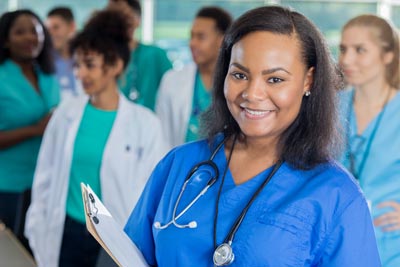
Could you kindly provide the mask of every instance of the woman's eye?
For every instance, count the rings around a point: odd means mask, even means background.
[[[269,78],[267,81],[270,83],[278,83],[283,81],[283,79],[275,77],[271,77],[273,78]]]
[[[94,69],[95,68],[95,64],[91,63],[87,63],[86,66],[88,69]]]
[[[365,52],[365,49],[362,47],[357,47],[356,50],[357,53],[361,53]]]
[[[233,73],[232,75],[235,79],[242,80],[247,79],[247,77],[242,73]]]
[[[339,47],[339,51],[342,55],[343,54],[346,52],[346,48],[342,46]]]

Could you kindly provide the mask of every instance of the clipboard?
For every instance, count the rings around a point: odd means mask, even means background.
[[[1,266],[14,267],[35,267],[36,263],[32,257],[15,236],[6,226],[1,220],[0,222],[0,258]]]
[[[115,262],[119,267],[148,267],[147,263],[140,251],[130,239],[123,230],[122,226],[118,225],[109,212],[97,196],[89,186],[82,183],[81,184],[82,197],[85,211],[85,216],[86,226],[89,232],[103,248]]]

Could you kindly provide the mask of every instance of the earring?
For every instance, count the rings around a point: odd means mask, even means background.
[[[307,90],[304,95],[307,97],[310,96],[311,92],[308,90]]]

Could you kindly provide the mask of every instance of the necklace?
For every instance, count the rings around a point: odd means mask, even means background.
[[[355,153],[351,150],[350,138],[351,138],[350,134],[351,114],[355,99],[355,90],[353,90],[352,95],[350,99],[349,107],[347,117],[347,121],[348,121],[346,130],[347,134],[347,140],[346,144],[347,148],[347,153],[349,158],[350,164],[350,171],[357,180],[361,177],[363,171],[370,152],[371,147],[376,135],[382,120],[384,114],[386,110],[387,104],[389,100],[391,91],[389,87],[387,95],[383,104],[383,107],[376,120],[374,127],[370,136],[367,141],[365,150],[362,156],[358,169],[356,171],[356,164]]]
[[[215,266],[223,266],[230,265],[234,260],[234,255],[232,247],[232,243],[235,235],[246,215],[248,210],[256,198],[261,192],[281,166],[284,161],[278,160],[274,168],[255,192],[240,214],[236,219],[228,234],[224,240],[222,244],[217,247],[216,242],[217,225],[218,215],[218,206],[222,189],[224,182],[227,170],[228,169],[235,143],[236,143],[237,136],[236,134],[229,154],[227,165],[225,169],[222,177],[220,186],[218,192],[216,203],[216,211],[214,219],[214,229],[213,233],[214,243],[214,250],[213,261]]]

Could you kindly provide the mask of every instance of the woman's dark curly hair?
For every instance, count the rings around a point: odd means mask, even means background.
[[[86,24],[83,30],[76,35],[71,41],[70,46],[70,51],[72,55],[77,50],[81,50],[86,53],[90,51],[94,51],[102,55],[103,55],[105,65],[114,65],[118,59],[122,59],[125,68],[129,62],[130,56],[130,52],[129,43],[131,39],[128,33],[129,24],[128,20],[123,13],[115,9],[107,9],[95,13]]]
[[[10,12],[7,12],[2,15],[0,19],[0,64],[4,63],[8,59],[10,58],[10,52],[6,44],[9,38],[10,30],[14,24],[17,18],[22,15],[29,15],[35,18],[39,22],[43,29],[44,35],[44,40],[43,47],[37,58],[35,60],[38,65],[43,72],[47,74],[54,74],[55,70],[52,54],[52,43],[49,34],[40,18],[36,14],[30,10],[26,9],[23,9],[14,11]]]
[[[228,136],[241,133],[239,126],[229,111],[224,94],[224,81],[227,74],[230,62],[232,47],[246,35],[256,31],[263,31],[296,37],[301,46],[302,56],[307,69],[314,67],[313,83],[310,89],[311,95],[303,98],[299,114],[293,122],[282,134],[279,141],[279,150],[281,159],[287,162],[293,167],[301,169],[309,169],[320,163],[325,162],[332,158],[338,146],[336,98],[336,92],[342,84],[338,69],[331,56],[328,47],[321,34],[314,24],[301,14],[286,8],[277,6],[267,6],[250,10],[237,19],[225,36],[220,52],[213,83],[213,102],[209,110],[204,113],[202,124],[202,132],[207,134],[208,138],[213,138],[218,132],[224,132]]]

